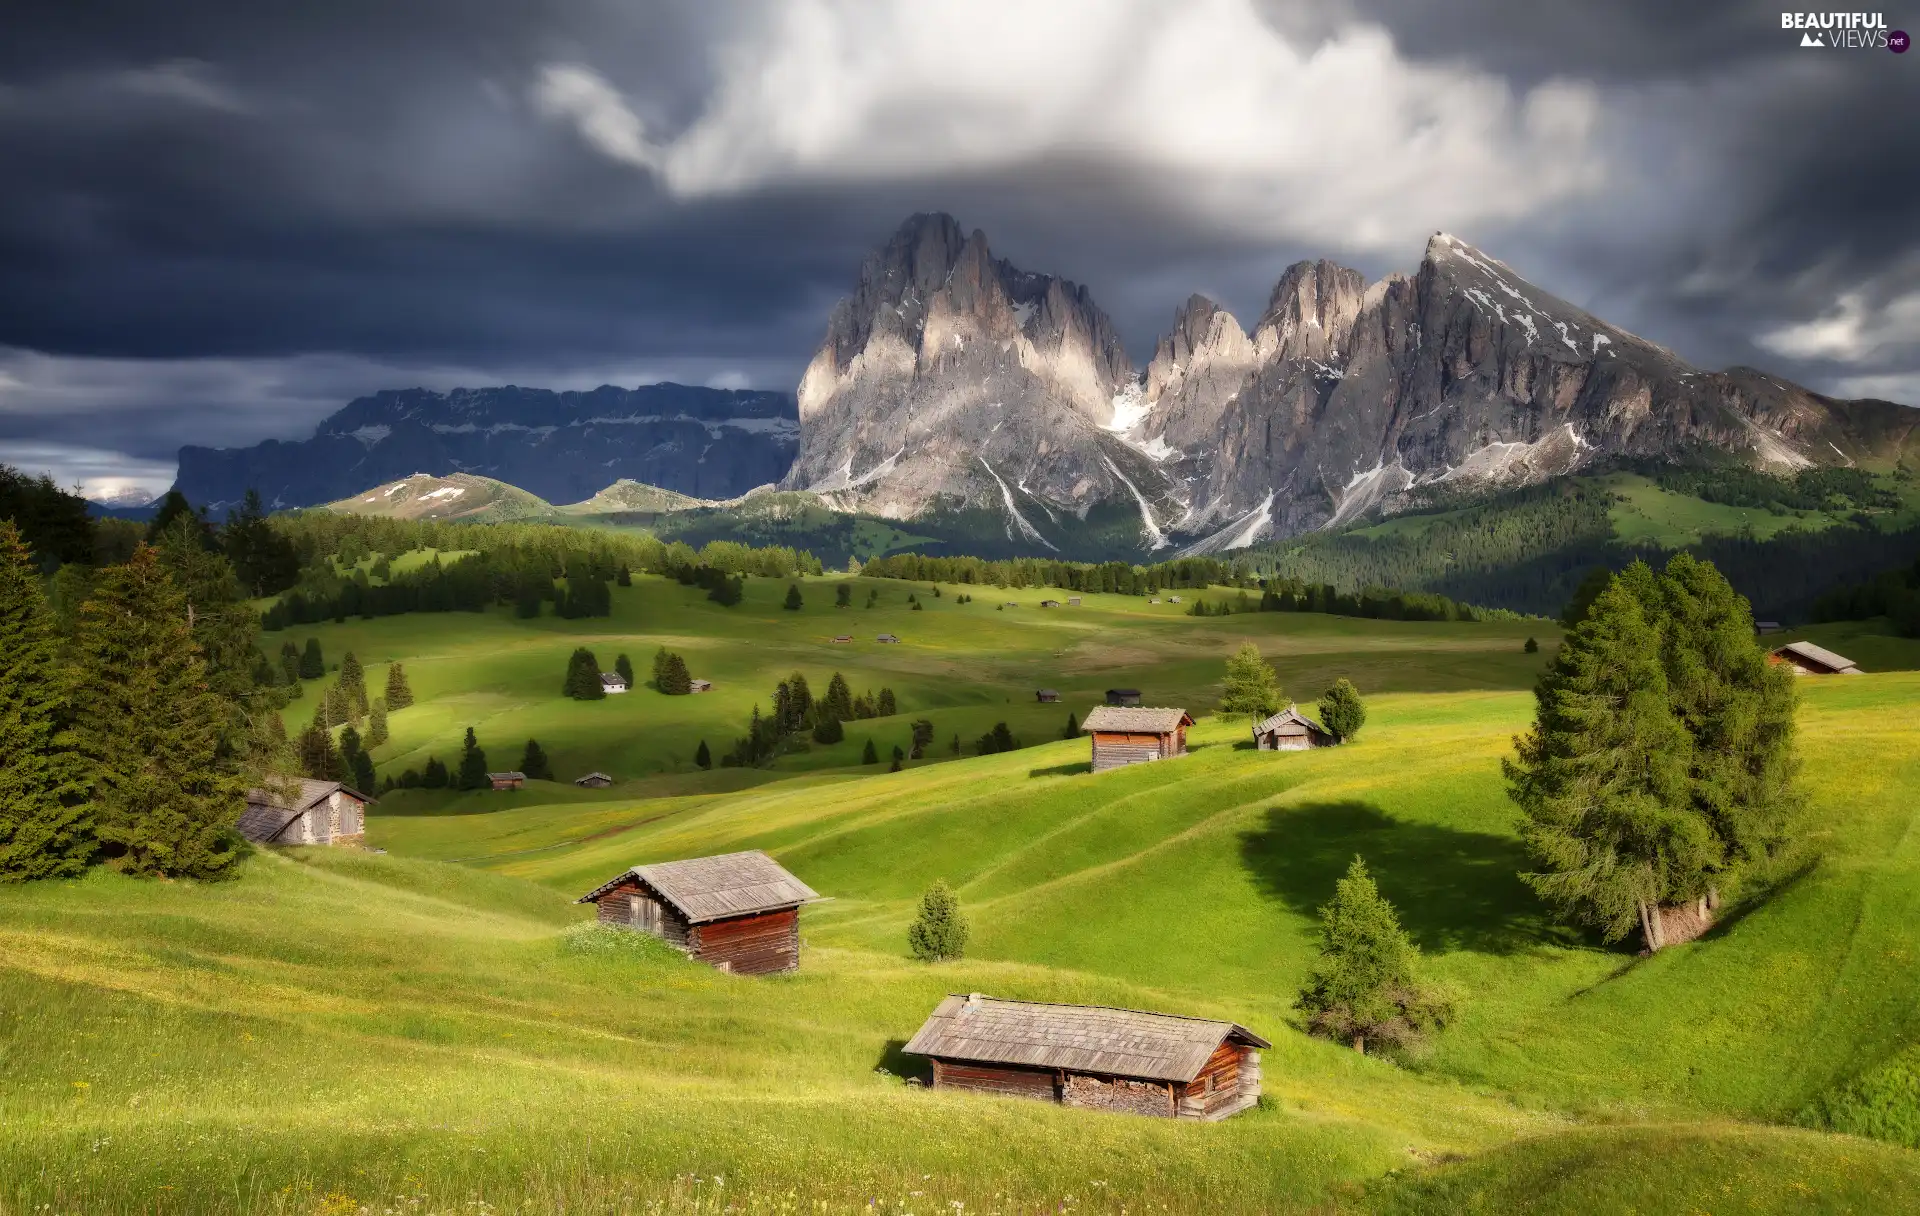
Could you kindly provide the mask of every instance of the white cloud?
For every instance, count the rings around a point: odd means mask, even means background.
[[[1065,157],[1093,158],[1138,171],[1144,187],[1174,191],[1223,229],[1261,238],[1294,237],[1383,249],[1440,226],[1463,229],[1523,216],[1598,187],[1606,176],[1597,136],[1601,101],[1592,86],[1556,79],[1517,95],[1500,78],[1463,66],[1418,65],[1401,58],[1379,26],[1351,25],[1319,46],[1294,45],[1243,0],[790,0],[714,53],[715,88],[700,116],[669,142],[650,144],[632,108],[604,78],[578,63],[549,65],[532,91],[537,109],[570,120],[603,155],[653,171],[681,198],[742,192],[777,183],[912,178],[985,171]]]
[[[1870,302],[1865,291],[1855,290],[1842,293],[1826,313],[1809,321],[1788,325],[1761,335],[1758,340],[1763,347],[1797,359],[1828,359],[1845,363],[1863,363],[1892,352],[1920,349],[1920,290],[1911,291],[1877,305]]]
[[[95,501],[147,502],[165,492],[175,479],[175,463],[147,460],[111,450],[47,442],[0,440],[0,464],[10,465],[32,476],[47,475],[64,488],[75,489]]]
[[[1920,372],[1907,372],[1846,377],[1836,382],[1830,390],[1833,395],[1845,398],[1875,398],[1920,407]]]

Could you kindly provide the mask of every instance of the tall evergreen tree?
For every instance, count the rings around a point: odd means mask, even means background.
[[[60,676],[58,640],[31,553],[12,519],[0,519],[0,881],[72,876],[81,872],[96,849],[83,803],[85,791],[78,759],[59,737],[70,710]]]
[[[1079,722],[1076,715],[1070,711],[1062,735],[1063,739],[1073,739],[1078,737],[1081,732]]]
[[[1232,716],[1245,716],[1256,722],[1278,712],[1285,702],[1278,678],[1272,667],[1263,659],[1257,646],[1250,642],[1241,645],[1227,662],[1225,684],[1218,712]]]
[[[699,744],[694,757],[697,767],[703,770],[707,770],[711,768],[712,763],[710,750],[706,741],[702,739]]]
[[[242,808],[244,787],[238,776],[220,765],[218,752],[229,709],[208,686],[207,668],[189,626],[186,599],[167,574],[154,548],[142,545],[126,564],[102,572],[93,598],[83,607],[73,649],[74,740],[88,765],[92,785],[89,805],[98,837],[119,866],[136,873],[211,878],[228,874],[239,855],[233,824]]]
[[[333,736],[327,724],[325,701],[316,705],[313,718],[293,743],[295,763],[301,775],[318,780],[343,780],[349,774],[345,762],[335,745]]]
[[[338,676],[338,682],[351,700],[357,714],[363,716],[369,711],[369,699],[363,668],[353,651],[348,651],[343,658]]]
[[[370,706],[367,740],[368,750],[384,745],[389,739],[389,732],[386,703],[383,699],[375,698]]]
[[[326,673],[325,664],[320,644],[317,638],[309,638],[300,659],[298,673],[301,679],[319,679],[324,677]],[[388,700],[392,704],[391,693]]]
[[[843,675],[837,671],[832,676],[822,702],[824,711],[829,715],[843,722],[854,718],[852,699],[849,686]]]
[[[796,584],[790,584],[783,601],[783,609],[799,611],[803,606],[803,596]]]
[[[349,782],[354,789],[371,797],[376,793],[378,788],[375,770],[371,759],[364,749],[356,752],[349,766]]]
[[[478,745],[474,728],[470,726],[466,730],[461,758],[457,772],[457,788],[461,790],[489,789],[488,769],[485,751]]]
[[[1594,926],[1610,942],[1641,926],[1651,948],[1659,943],[1653,917],[1660,904],[1706,895],[1719,855],[1709,824],[1689,806],[1692,740],[1670,704],[1659,622],[1648,610],[1662,598],[1651,570],[1638,562],[1608,583],[1564,641],[1536,688],[1536,723],[1516,741],[1517,757],[1503,762],[1510,794],[1523,811],[1522,836],[1540,869],[1521,876],[1564,916]]]
[[[864,743],[861,760],[863,766],[878,763],[878,754],[871,736]]]
[[[562,691],[564,695],[577,700],[595,700],[605,698],[605,690],[600,679],[600,669],[597,659],[590,650],[579,646],[570,657]]]
[[[221,538],[224,551],[239,580],[251,597],[261,597],[288,590],[299,578],[299,558],[293,543],[276,532],[268,521],[258,490],[248,489],[240,507],[230,512]]]
[[[395,662],[389,666],[386,682],[386,691],[385,700],[389,711],[395,711],[409,707],[415,702],[401,663]]]
[[[548,758],[536,740],[530,738],[525,745],[519,770],[529,779],[549,781],[553,779],[551,767]]]
[[[657,691],[666,692],[663,681],[669,658],[669,653],[663,645],[657,650],[652,662],[652,682]]]
[[[958,899],[943,880],[937,880],[924,894],[915,920],[908,930],[909,947],[914,957],[928,963],[963,958],[970,930],[967,920],[961,911]]]
[[[429,757],[423,769],[421,784],[422,788],[435,789],[444,789],[450,785],[450,777],[446,765],[436,757]]]
[[[1344,743],[1355,737],[1363,727],[1366,719],[1365,705],[1351,682],[1342,676],[1326,691],[1318,705],[1321,723],[1339,742]]]
[[[630,659],[624,652],[617,656],[614,668],[615,672],[625,681],[630,690],[635,686],[635,672]]]
[[[682,656],[677,653],[670,653],[666,657],[657,685],[660,692],[669,695],[687,695],[691,693],[691,680],[690,673]]]
[[[890,688],[884,687],[879,691],[876,709],[876,716],[883,717],[893,716],[897,711],[897,707],[894,694]]]
[[[1345,876],[1337,884],[1334,899],[1320,910],[1322,949],[1296,1006],[1308,1015],[1311,1031],[1351,1043],[1355,1050],[1364,1052],[1369,1042],[1391,1047],[1404,1046],[1443,1026],[1452,1017],[1454,1001],[1445,989],[1424,985],[1417,975],[1418,949],[1402,929],[1391,905],[1380,895],[1361,858],[1356,856]]]

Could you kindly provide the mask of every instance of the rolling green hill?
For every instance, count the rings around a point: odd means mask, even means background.
[[[877,579],[880,607],[833,609],[832,579],[805,579],[800,612],[777,608],[786,584],[753,578],[740,607],[722,610],[679,584],[639,577],[603,621],[410,615],[312,628],[332,662],[354,648],[377,688],[384,659],[404,659],[420,703],[394,714],[384,773],[452,749],[471,723],[499,768],[536,734],[564,777],[601,767],[621,780],[602,792],[539,781],[516,793],[396,792],[375,807],[367,852],[262,852],[229,884],[137,882],[111,874],[0,892],[0,1212],[1143,1212],[1886,1212],[1920,1189],[1920,1151],[1792,1125],[1920,1040],[1920,961],[1909,941],[1920,898],[1920,643],[1835,625],[1813,635],[1865,661],[1874,675],[1804,683],[1803,744],[1816,848],[1769,899],[1738,902],[1709,937],[1643,961],[1552,926],[1515,874],[1523,863],[1497,764],[1529,717],[1538,656],[1522,652],[1527,624],[1379,622],[1287,613],[1196,619],[1133,597],[1086,596],[1081,608],[1039,609],[1040,590],[955,598]],[[1176,1124],[910,1088],[898,1047],[946,991],[1116,1004],[1236,1018],[1270,1037],[1264,1107],[1219,1125]],[[1083,740],[881,771],[856,763],[862,733],[901,743],[914,716],[967,740],[1001,718],[1036,743],[1117,682],[1206,711],[1226,652],[1255,639],[1303,700],[1343,673],[1370,695],[1370,725],[1350,747],[1279,756],[1242,747],[1245,725],[1202,719],[1188,758],[1092,777]],[[736,848],[765,848],[832,900],[805,910],[802,971],[766,980],[717,974],[636,939],[580,935],[574,896],[630,864]],[[1427,1051],[1398,1064],[1306,1037],[1290,1004],[1311,955],[1314,913],[1353,854],[1363,854],[1438,976],[1467,994],[1462,1018]],[[849,725],[849,742],[789,757],[770,770],[693,770],[690,747],[738,734],[750,704],[793,668],[897,692],[900,715]],[[566,656],[580,642],[637,663],[666,643],[719,685],[707,696],[668,698],[647,690],[581,704],[557,696]],[[974,925],[968,959],[931,967],[909,960],[903,934],[916,896],[936,877],[954,884]],[[1062,690],[1059,706],[1031,702],[1038,684]]]

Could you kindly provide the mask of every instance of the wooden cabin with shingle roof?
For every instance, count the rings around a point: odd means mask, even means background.
[[[1101,772],[1131,764],[1150,762],[1186,754],[1186,728],[1195,722],[1182,708],[1157,708],[1103,705],[1090,710],[1081,728],[1092,737],[1092,772]]]
[[[1256,1105],[1260,1092],[1260,1052],[1272,1044],[1236,1023],[1116,1008],[998,1000],[976,994],[948,996],[902,1050],[932,1060],[934,1087],[1026,1097],[1075,1107],[1215,1122]]]
[[[261,844],[361,847],[364,842],[364,810],[373,799],[339,782],[301,778],[290,790],[250,789],[247,794],[247,806],[236,826],[247,839]]]
[[[1798,641],[1782,646],[1771,653],[1772,662],[1790,664],[1798,675],[1862,674],[1861,670],[1852,660],[1810,642]]]
[[[1305,750],[1316,747],[1331,746],[1338,742],[1320,723],[1300,712],[1295,704],[1254,725],[1252,729],[1256,747],[1260,750]]]
[[[760,850],[633,867],[575,901],[597,905],[599,923],[648,933],[721,970],[747,975],[795,971],[799,964],[798,908],[821,897]]]

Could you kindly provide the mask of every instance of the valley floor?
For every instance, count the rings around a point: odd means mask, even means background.
[[[322,628],[329,657],[405,658],[422,704],[396,715],[383,772],[439,752],[472,720],[494,747],[536,733],[563,769],[605,767],[623,782],[602,792],[540,782],[515,794],[400,793],[374,808],[368,852],[262,851],[228,884],[138,882],[106,873],[0,892],[0,1213],[971,1212],[1891,1212],[1920,1190],[1920,1151],[1792,1125],[1823,1096],[1920,1042],[1920,672],[1804,682],[1803,746],[1815,844],[1763,899],[1750,892],[1706,939],[1644,960],[1552,926],[1516,873],[1525,866],[1497,765],[1531,715],[1529,625],[1412,625],[1278,614],[1197,620],[1114,597],[1090,597],[1084,613],[943,599],[869,613],[908,642],[850,651],[825,641],[849,612],[771,610],[772,586],[733,618],[660,584],[635,589],[610,623],[411,617]],[[1260,640],[1296,694],[1351,673],[1371,695],[1369,727],[1352,746],[1294,755],[1250,751],[1242,726],[1204,718],[1186,759],[1091,776],[1083,739],[881,773],[856,763],[861,734],[762,771],[694,771],[668,757],[721,734],[791,665],[896,689],[903,712],[870,728],[886,741],[922,712],[968,740],[1003,716],[1031,740],[1120,680],[1204,710],[1223,655],[1243,636]],[[943,994],[956,991],[1231,1017],[1268,1036],[1263,1107],[1218,1125],[1179,1124],[917,1089],[899,1049]],[[761,980],[718,974],[637,938],[609,948],[571,899],[631,864],[762,847],[831,900],[804,911],[802,970]],[[1315,913],[1354,854],[1363,855],[1439,977],[1464,992],[1463,1016],[1429,1051],[1397,1064],[1305,1036],[1291,1004],[1314,951]],[[579,640],[645,660],[663,640],[729,681],[713,696],[555,703],[565,655]],[[904,932],[919,893],[936,877],[954,885],[974,928],[967,960],[927,967],[908,958]],[[1042,681],[1070,694],[1059,706],[1013,699]]]

